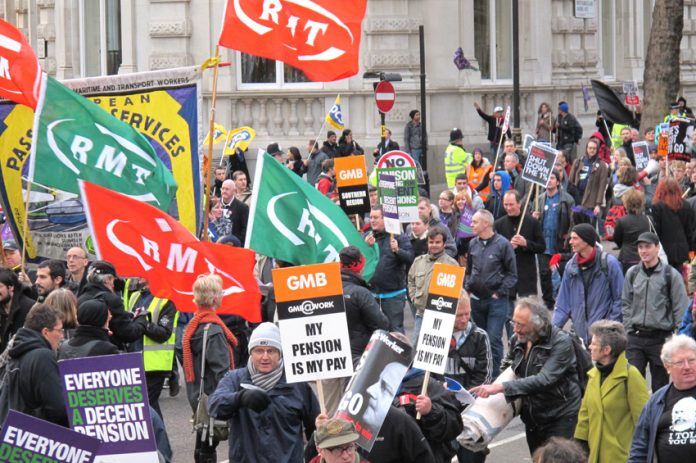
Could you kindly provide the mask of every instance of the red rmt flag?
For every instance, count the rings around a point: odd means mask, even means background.
[[[332,81],[353,76],[358,72],[358,60],[361,32],[361,24],[366,10],[366,0],[228,0],[223,18],[223,26],[219,41],[222,46],[265,58],[279,60],[303,71],[312,81]]]
[[[99,258],[113,263],[119,275],[130,277],[143,277],[147,279],[153,295],[171,300],[181,312],[194,312],[196,308],[193,302],[193,284],[199,275],[209,273],[219,274],[223,281],[223,301],[216,313],[239,315],[251,322],[261,322],[260,307],[261,294],[253,272],[255,261],[255,252],[247,249],[200,241],[175,219],[153,206],[107,189],[81,180],[80,185],[92,235]]]
[[[42,76],[42,72],[37,59],[30,45],[22,33],[10,23],[0,19],[0,97],[31,107],[32,109],[36,109]]]

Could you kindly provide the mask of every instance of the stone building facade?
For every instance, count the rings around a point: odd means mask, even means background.
[[[489,113],[494,106],[512,104],[512,0],[369,0],[363,25],[359,74],[352,78],[330,83],[304,82],[304,75],[282,64],[223,49],[222,59],[233,64],[221,70],[219,78],[217,120],[229,128],[244,125],[254,126],[258,134],[251,151],[277,140],[284,146],[306,147],[309,138],[325,138],[326,127],[319,133],[325,114],[340,92],[345,123],[354,131],[355,139],[370,152],[379,140],[379,121],[372,90],[373,80],[362,78],[363,72],[380,71],[402,74],[403,81],[395,83],[398,99],[386,122],[400,143],[410,109],[420,108],[418,26],[424,25],[427,85],[427,127],[429,135],[429,168],[434,184],[444,180],[441,156],[452,126],[463,129],[466,147],[487,146],[485,126],[472,107],[476,101]],[[198,64],[213,54],[221,24],[225,0],[0,0],[2,17],[21,28],[29,38],[45,70],[60,79],[115,73],[127,73]],[[654,0],[519,0],[519,32],[521,98],[520,105],[522,133],[533,132],[538,105],[545,100],[555,109],[558,101],[566,100],[587,131],[594,129],[596,105],[593,99],[585,112],[581,87],[597,77],[619,87],[624,79],[641,82]],[[682,49],[682,95],[696,97],[696,0],[684,0],[685,16]],[[453,54],[459,46],[476,69],[460,71],[453,64]],[[205,98],[209,105],[212,73],[204,75]],[[577,7],[584,8],[587,18],[577,17]]]

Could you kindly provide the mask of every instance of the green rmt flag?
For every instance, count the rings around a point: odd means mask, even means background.
[[[158,157],[153,147],[143,135],[130,125],[116,118],[96,104],[65,87],[53,78],[44,75],[42,92],[35,113],[29,177],[33,182],[79,195],[78,178],[90,182],[154,205],[167,212],[176,192],[177,186],[172,174]]]
[[[264,255],[297,265],[305,265],[338,261],[339,253],[345,246],[356,245],[365,257],[364,277],[369,280],[374,272],[379,256],[378,246],[369,247],[341,208],[268,154],[264,154],[258,159],[254,183],[255,190],[252,200],[245,247],[250,248]]]

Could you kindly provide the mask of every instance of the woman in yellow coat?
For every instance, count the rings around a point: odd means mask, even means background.
[[[595,365],[588,373],[588,383],[581,405],[574,437],[589,446],[589,463],[605,462],[610,463],[627,461],[635,426],[643,408],[649,397],[649,393],[645,379],[636,368],[628,364],[625,354],[626,336],[623,325],[617,321],[601,320],[594,323],[591,328],[592,340],[590,344],[590,352]]]

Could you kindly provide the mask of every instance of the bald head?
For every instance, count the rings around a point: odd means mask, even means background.
[[[226,203],[231,202],[236,194],[236,186],[233,180],[227,179],[222,183],[221,190],[221,199]]]

